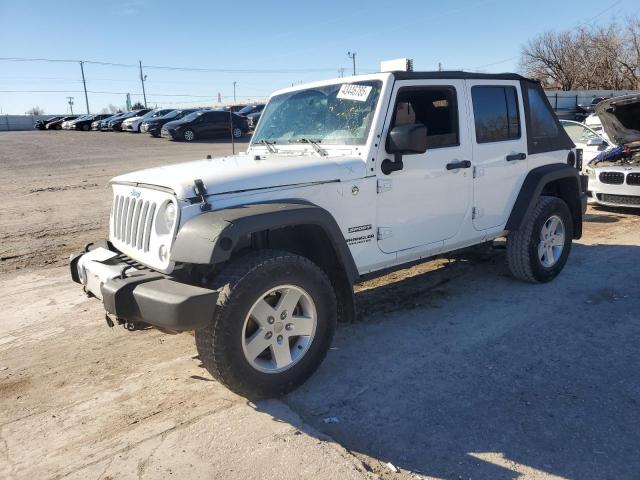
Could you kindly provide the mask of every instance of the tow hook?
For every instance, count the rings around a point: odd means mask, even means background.
[[[142,322],[128,321],[124,321],[124,328],[129,331],[131,332],[139,330],[143,330],[149,327],[149,324]]]

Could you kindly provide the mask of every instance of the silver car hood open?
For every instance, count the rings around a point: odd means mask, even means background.
[[[640,141],[640,94],[634,94],[610,98],[600,102],[596,107],[595,112],[600,119],[604,130],[608,136],[615,144],[622,145]]]

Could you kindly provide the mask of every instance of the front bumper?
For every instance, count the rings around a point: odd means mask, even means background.
[[[138,132],[137,127],[138,124],[136,123],[123,123],[121,127],[122,131],[124,131],[136,133]]]
[[[218,295],[217,291],[180,282],[166,275],[136,265],[114,249],[105,242],[102,246],[89,247],[83,252],[70,258],[70,272],[73,280],[82,285],[87,294],[102,300],[107,316],[114,316],[118,323],[143,322],[166,330],[179,331],[195,330],[203,327],[212,319]]]

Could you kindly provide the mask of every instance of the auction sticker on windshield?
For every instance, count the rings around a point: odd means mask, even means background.
[[[372,89],[372,86],[361,85],[353,84],[343,84],[340,89],[336,97],[336,98],[340,99],[351,100],[362,102],[366,101]]]

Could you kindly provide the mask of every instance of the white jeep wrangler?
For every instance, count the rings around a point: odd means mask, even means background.
[[[113,198],[108,241],[91,245],[70,260],[71,276],[92,296],[102,299],[110,326],[117,322],[131,328],[145,323],[170,332],[194,330],[199,357],[212,375],[234,391],[252,397],[274,396],[285,393],[305,381],[319,366],[331,343],[337,321],[356,318],[352,285],[365,277],[506,236],[508,266],[515,277],[530,282],[548,282],[558,275],[567,261],[573,239],[580,238],[586,201],[584,182],[577,169],[575,147],[556,118],[539,84],[514,74],[475,74],[460,72],[393,72],[341,78],[277,91],[267,104],[246,154],[153,168],[113,178]]]

